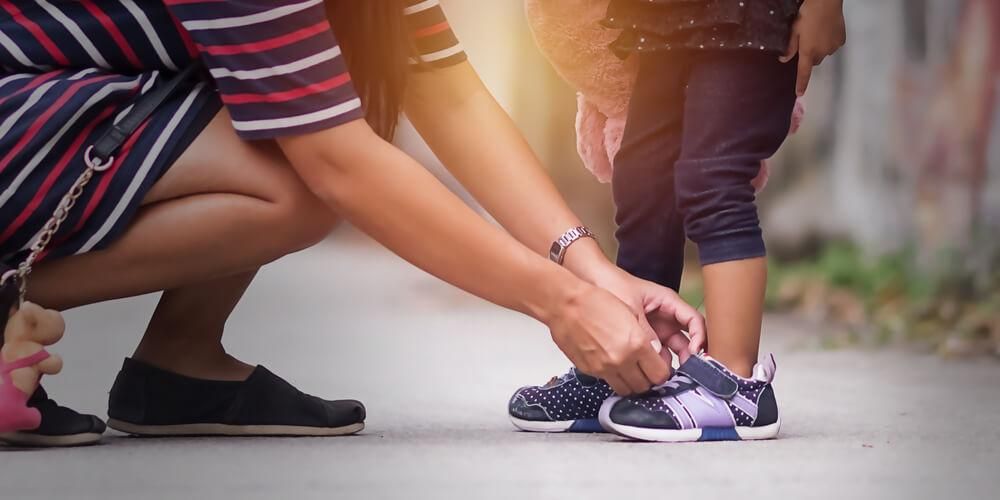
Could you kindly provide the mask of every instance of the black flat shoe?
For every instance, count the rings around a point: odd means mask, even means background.
[[[59,405],[49,397],[43,388],[39,387],[28,401],[28,405],[38,409],[41,414],[42,418],[40,427],[34,430],[0,434],[0,441],[9,445],[23,447],[66,447],[91,445],[99,443],[107,427],[102,420],[96,416],[78,413],[74,410]]]
[[[352,434],[363,431],[366,414],[362,403],[352,400],[328,401],[303,393],[262,366],[257,366],[250,376],[242,382],[205,380],[183,376],[131,359],[126,359],[110,393],[108,414],[110,427],[124,433],[142,436],[334,436]]]

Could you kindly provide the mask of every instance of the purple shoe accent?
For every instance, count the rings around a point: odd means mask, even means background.
[[[756,403],[753,402],[748,399],[741,393],[737,393],[730,401],[731,404],[750,417],[751,420],[756,419],[758,411]]]
[[[728,427],[736,425],[733,415],[725,401],[699,388],[674,396],[687,410],[693,418],[695,427]]]
[[[752,378],[740,377],[712,358],[704,355],[702,363],[688,364],[696,367],[683,372],[678,370],[670,380],[647,395],[622,399],[614,398],[603,405],[599,417],[602,425],[610,431],[629,438],[648,441],[681,442],[685,441],[740,440],[770,439],[776,437],[781,426],[772,383],[776,364],[771,356],[754,366]],[[723,390],[723,385],[736,386],[736,391]],[[715,391],[711,391],[702,382],[715,385]]]
[[[690,429],[695,427],[692,417],[677,398],[671,396],[669,397],[664,397],[663,401],[670,409],[674,418],[678,423],[681,429]]]

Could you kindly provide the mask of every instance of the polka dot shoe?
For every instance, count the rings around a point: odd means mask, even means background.
[[[671,442],[773,439],[777,436],[780,426],[778,411],[771,383],[776,369],[773,355],[755,366],[752,378],[742,378],[733,373],[720,363],[706,355],[690,357],[668,382],[644,396],[623,398],[615,396],[603,403],[599,415],[599,421],[607,431],[635,440]]]
[[[536,432],[605,432],[598,421],[598,413],[602,403],[613,394],[613,390],[605,381],[579,372],[572,367],[569,372],[559,377],[554,377],[543,386],[527,386],[517,390],[509,401],[509,415],[514,426],[523,431]]]

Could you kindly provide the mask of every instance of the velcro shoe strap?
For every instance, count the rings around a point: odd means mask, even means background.
[[[739,387],[737,381],[733,376],[699,356],[692,356],[684,363],[678,367],[677,371],[687,376],[711,393],[716,396],[725,399],[731,399],[737,392]]]

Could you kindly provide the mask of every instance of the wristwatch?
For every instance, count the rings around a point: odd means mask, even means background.
[[[549,255],[550,260],[558,264],[562,265],[564,260],[567,249],[576,241],[582,238],[588,237],[596,240],[596,235],[587,228],[583,226],[579,226],[570,229],[553,242],[550,248]]]

